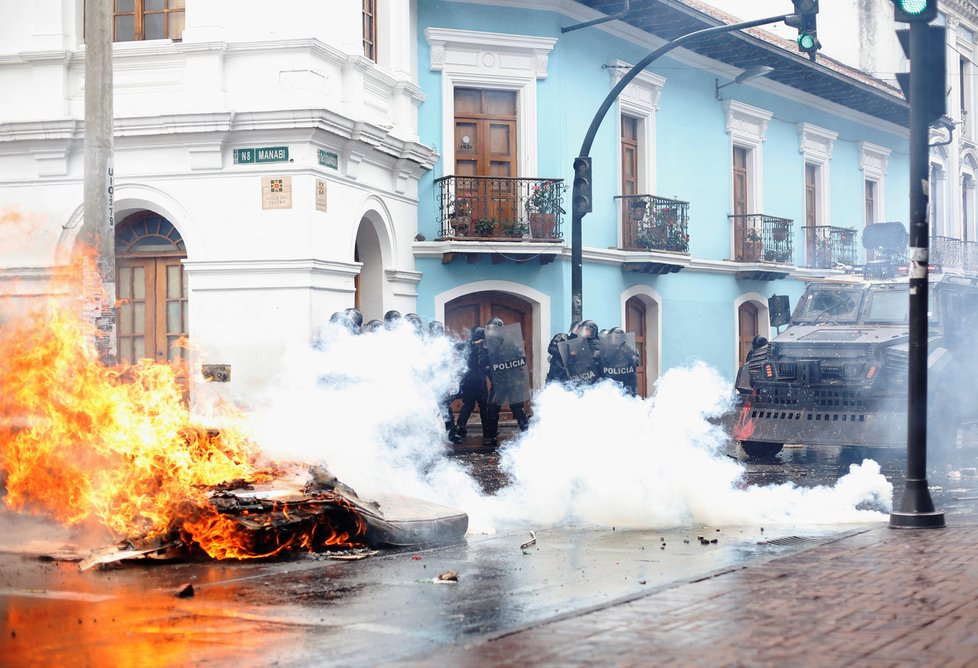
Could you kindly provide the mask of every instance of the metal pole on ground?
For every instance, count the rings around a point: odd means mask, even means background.
[[[909,32],[910,68],[910,166],[910,216],[909,339],[907,472],[905,488],[898,511],[891,513],[889,525],[894,528],[939,528],[945,526],[944,513],[935,509],[928,487],[926,476],[927,432],[928,289],[929,225],[927,214],[929,189],[929,113],[926,102],[928,93],[926,77],[933,74],[925,71],[925,55],[928,49],[929,25],[923,22],[912,22]]]

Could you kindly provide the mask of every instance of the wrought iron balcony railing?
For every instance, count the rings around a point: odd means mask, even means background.
[[[803,226],[805,245],[806,268],[830,269],[842,265],[852,266],[856,264],[857,250],[856,235],[856,229],[831,226]]]
[[[792,235],[793,220],[761,214],[728,215],[733,225],[734,237],[734,262],[772,262],[786,264],[793,264]]]
[[[562,179],[484,177],[451,175],[434,180],[440,228],[439,235],[440,239],[479,239],[512,240],[532,239],[553,240],[562,239],[561,228],[563,214],[562,199],[565,187]]]
[[[945,268],[956,269],[973,272],[978,270],[978,242],[970,241],[947,237],[938,236],[931,239],[930,259],[932,263],[938,264]]]
[[[689,254],[688,212],[689,202],[642,194],[617,196],[621,203],[622,215],[622,247],[626,250],[667,251],[685,254]]]

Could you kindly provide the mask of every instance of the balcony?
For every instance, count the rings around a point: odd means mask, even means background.
[[[978,271],[978,242],[968,241],[948,237],[938,236],[931,239],[930,261],[934,264],[939,265],[945,269],[955,269],[963,271],[974,272]]]
[[[828,269],[850,267],[856,264],[857,249],[855,229],[830,226],[802,226],[805,240],[806,264],[807,268]]]
[[[738,273],[738,277],[758,280],[774,280],[788,275],[788,268],[783,266],[793,264],[792,234],[793,220],[761,214],[736,214],[728,216],[733,225],[734,239],[733,258],[734,262],[780,265],[780,267],[756,268]]]
[[[563,215],[562,198],[565,188],[562,179],[512,178],[450,175],[435,180],[435,195],[438,208],[439,240],[466,241],[557,241],[562,238],[561,229]]]
[[[657,274],[678,272],[688,264],[689,246],[689,202],[643,194],[615,196],[620,201],[622,225],[622,250],[646,252],[652,254],[649,260],[638,262],[625,262],[625,270]]]

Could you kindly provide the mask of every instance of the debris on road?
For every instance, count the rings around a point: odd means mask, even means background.
[[[458,582],[458,574],[456,571],[448,570],[438,575],[437,579],[441,581],[454,582]]]
[[[529,531],[531,538],[531,540],[521,544],[520,549],[526,553],[525,551],[536,544],[536,540],[535,531]]]
[[[195,592],[192,584],[188,583],[179,590],[175,595],[176,597],[181,598],[190,598],[194,596]]]
[[[80,571],[137,558],[185,559],[203,554],[219,559],[267,558],[287,553],[303,552],[325,553],[338,560],[359,560],[377,554],[377,546],[405,547],[445,544],[462,540],[468,525],[468,517],[464,512],[422,500],[394,495],[379,495],[373,499],[364,499],[321,467],[315,467],[306,481],[300,476],[279,476],[263,482],[236,480],[211,486],[205,507],[189,507],[172,520],[169,532],[154,537],[132,538],[121,543],[96,549],[80,561]],[[51,558],[78,558],[68,553],[47,555]]]

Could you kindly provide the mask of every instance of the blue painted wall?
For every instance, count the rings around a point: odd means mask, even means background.
[[[600,66],[614,60],[637,62],[650,50],[593,27],[561,35],[559,27],[575,21],[550,11],[426,0],[418,2],[419,82],[428,99],[421,105],[419,123],[422,142],[441,148],[443,125],[454,120],[441,117],[441,72],[429,71],[430,54],[423,32],[427,26],[552,37],[558,40],[549,58],[547,79],[537,81],[538,174],[524,175],[572,180],[572,163],[594,114],[611,88],[611,75]],[[763,147],[763,202],[756,212],[793,219],[795,259],[800,266],[804,259],[804,156],[799,150],[798,123],[804,122],[839,133],[829,165],[830,225],[863,228],[863,178],[857,142],[866,141],[892,149],[885,179],[886,219],[906,220],[908,164],[905,134],[890,132],[873,122],[860,122],[853,113],[839,114],[743,84],[724,87],[720,96],[773,112]],[[690,253],[695,260],[730,259],[731,141],[726,131],[723,104],[714,97],[717,75],[666,56],[649,69],[666,79],[656,117],[656,195],[690,201]],[[794,305],[804,288],[804,280],[792,278],[768,282],[738,280],[733,273],[689,269],[659,277],[622,271],[618,266],[584,262],[584,313],[604,328],[621,324],[621,292],[640,282],[661,295],[661,370],[703,359],[731,379],[734,373],[736,317],[733,303],[745,293],[788,294]],[[487,256],[474,265],[459,261],[444,265],[439,258],[419,258],[417,266],[424,276],[419,286],[418,313],[433,316],[435,294],[477,280],[495,279],[520,282],[551,296],[553,329],[564,329],[570,321],[570,261],[560,259],[548,265],[503,263],[492,265]],[[584,219],[584,248],[606,249],[617,245],[619,174],[617,106],[604,119],[591,151],[594,163],[594,211]],[[433,180],[452,172],[453,166],[439,163],[421,182],[419,228],[429,240],[439,236]],[[566,215],[563,233],[569,248],[570,214]],[[570,190],[565,197],[565,209],[570,210]]]

